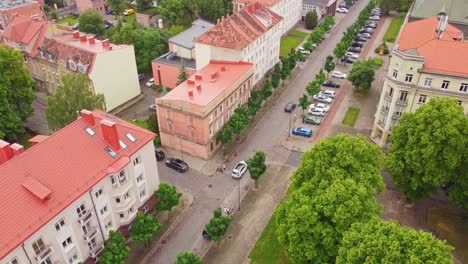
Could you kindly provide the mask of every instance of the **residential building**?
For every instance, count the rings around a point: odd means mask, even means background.
[[[162,17],[160,13],[149,10],[148,11],[142,12],[137,12],[135,15],[136,21],[141,25],[146,28],[158,28],[162,29],[163,28],[162,21]]]
[[[82,109],[80,118],[50,136],[37,136],[32,139],[33,146],[25,151],[22,146],[0,140],[0,189],[2,196],[0,203],[1,210],[0,243],[0,264],[27,263],[89,263],[90,258],[95,259],[102,250],[110,230],[118,230],[127,227],[135,219],[137,210],[147,213],[156,203],[151,194],[160,187],[153,142],[155,134],[99,110],[90,111]]]
[[[413,112],[420,106],[428,102],[431,98],[446,97],[455,98],[459,104],[464,106],[464,112],[468,115],[468,68],[466,64],[468,60],[468,42],[463,42],[463,32],[447,23],[447,17],[442,17],[440,21],[435,17],[408,23],[403,26],[390,60],[388,73],[385,78],[379,103],[376,112],[371,138],[381,146],[385,146],[393,129],[397,124],[403,112]]]
[[[106,13],[109,8],[105,0],[76,0],[76,6],[80,14],[81,13],[91,9],[96,11],[102,14],[102,15],[106,15]]]
[[[56,90],[61,84],[61,77],[67,73],[79,73],[87,75],[91,81],[91,88],[95,94],[102,93],[105,98],[107,111],[118,112],[128,102],[140,95],[140,89],[133,46],[112,44],[107,40],[99,40],[76,31],[72,33],[68,32],[58,34],[45,34],[53,26],[44,22],[28,17],[17,16],[2,35],[2,44],[9,47],[23,52],[25,56],[25,64],[29,69],[40,90],[48,94],[55,94]]]
[[[16,14],[32,18],[39,18],[40,20],[44,20],[45,16],[40,3],[36,1],[26,0],[0,0],[0,34],[8,26],[12,17]]]
[[[234,13],[235,13],[245,8],[251,4],[257,3],[268,8],[270,10],[282,17],[284,19],[280,27],[281,34],[284,34],[294,28],[297,23],[301,20],[302,12],[302,6],[303,0],[257,0],[253,1],[247,0],[233,0],[233,9]]]
[[[314,10],[316,11],[318,16],[318,20],[322,19],[326,15],[330,14],[334,16],[336,12],[336,8],[337,0],[303,0],[302,16],[302,20],[305,20],[306,14]]]
[[[216,135],[230,119],[235,109],[247,103],[253,84],[253,75],[254,69],[253,64],[245,62],[210,61],[209,64],[164,96],[156,99],[159,126],[162,145],[205,159],[209,159],[221,147],[221,143],[216,140]]]
[[[196,71],[196,51],[194,41],[194,39],[202,35],[206,32],[214,27],[216,25],[202,19],[197,19],[192,23],[192,27],[172,37],[168,40],[169,52],[152,61],[152,69],[154,81],[154,84],[164,86],[170,88],[175,88],[178,80],[177,77],[180,71],[181,63],[184,59],[186,72],[190,75],[193,75]]]
[[[464,36],[467,37],[468,35],[468,1],[464,0],[415,0],[412,9],[410,10],[409,19],[410,22],[414,21],[433,17],[442,14],[440,13],[446,14],[449,18],[449,23],[456,27],[460,30],[464,32]]]
[[[212,60],[237,62],[242,61],[249,62],[254,64],[254,78],[253,85],[259,82],[270,69],[279,61],[280,41],[282,33],[281,28],[283,18],[262,5],[256,3],[245,8],[222,20],[211,29],[204,34],[194,40],[196,52],[196,64],[197,70],[204,68]]]

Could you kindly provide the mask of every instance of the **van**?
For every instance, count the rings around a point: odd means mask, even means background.
[[[324,90],[326,91],[322,91],[322,95],[326,96],[327,97],[335,98],[336,94],[336,92],[331,90]]]

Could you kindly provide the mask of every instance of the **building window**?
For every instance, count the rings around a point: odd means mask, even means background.
[[[137,156],[133,161],[133,165],[135,166],[141,164],[141,161],[140,156]]]
[[[45,245],[42,239],[43,238],[39,238],[39,239],[32,243],[32,246],[34,251],[36,255],[38,255],[45,249]]]
[[[465,94],[468,90],[468,84],[466,83],[462,83],[459,89],[459,92],[464,92]]]
[[[221,104],[219,108],[219,112],[222,113],[223,111],[223,105]]]
[[[14,258],[8,262],[6,263],[9,264],[19,264],[18,260],[16,259],[18,258]]]
[[[142,190],[139,195],[141,197],[139,198],[143,198],[146,194],[146,191],[144,190]]]
[[[119,183],[121,184],[126,181],[126,174],[124,170],[122,170],[119,174]]]
[[[398,71],[394,69],[392,75],[393,78],[396,79],[398,75]]]
[[[432,78],[425,78],[424,85],[424,87],[426,87],[430,88],[432,83]]]
[[[397,116],[401,116],[403,111],[403,107],[397,107],[396,106],[394,115]]]
[[[394,92],[394,89],[391,87],[390,86],[389,92],[389,96],[392,97]]]
[[[124,213],[120,213],[119,216],[121,219],[125,217]]]
[[[86,214],[86,209],[84,204],[81,204],[76,210],[79,218],[80,218]]]
[[[57,231],[59,231],[65,226],[65,222],[63,218],[59,220],[55,225],[56,232]]]
[[[217,116],[217,111],[219,110],[215,109],[214,113],[215,119]]]
[[[118,198],[115,198],[116,203],[119,204],[121,200],[120,197],[116,197]]]
[[[461,100],[458,100],[457,103],[457,105],[461,106],[463,103]]]
[[[96,193],[95,191],[95,197],[98,198],[102,195],[103,192],[101,187]]]
[[[96,240],[97,239],[93,238],[88,242],[88,246],[89,250],[93,250],[96,246],[97,245]]]
[[[211,124],[213,120],[213,116],[212,112],[209,116],[209,124]]]
[[[143,181],[143,174],[139,174],[141,175],[138,175],[136,179],[137,183],[138,183],[142,181]]]
[[[147,214],[149,211],[149,205],[145,205],[143,208],[143,214]]]
[[[423,104],[426,103],[427,96],[425,95],[420,95],[418,102],[419,104]]]
[[[124,199],[127,200],[129,198],[129,194],[127,191],[124,195]]]
[[[75,263],[76,259],[77,261],[77,256],[75,253],[73,256],[69,258],[69,263],[71,264]]]
[[[132,212],[134,211],[133,207],[130,207],[128,210],[128,214],[134,213]]]
[[[445,80],[442,82],[441,89],[448,89],[450,81]]]
[[[167,120],[168,129],[171,133],[173,130],[173,126],[171,120]]]
[[[71,245],[72,244],[72,240],[71,237],[68,237],[67,239],[62,242],[62,245],[64,249],[65,249]]]
[[[212,125],[210,125],[209,128],[209,136],[212,137],[213,136],[213,132]]]
[[[403,102],[406,102],[408,93],[407,91],[401,91],[400,95],[399,100]]]
[[[105,225],[105,229],[108,230],[112,228],[112,221],[110,221],[106,224]]]
[[[102,209],[100,209],[101,216],[102,215],[108,211],[108,208],[106,204]]]
[[[406,74],[405,81],[405,82],[410,83],[412,82],[413,75],[411,74]]]
[[[110,176],[111,182],[111,183],[114,187],[115,186],[117,182],[116,181],[116,175],[112,175]]]

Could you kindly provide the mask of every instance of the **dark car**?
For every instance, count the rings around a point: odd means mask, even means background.
[[[355,60],[353,60],[353,59],[349,57],[344,57],[346,58],[342,58],[341,61],[342,62],[349,64],[351,64],[355,62]]]
[[[335,81],[329,80],[325,81],[323,84],[322,82],[322,86],[334,88],[340,88],[340,83]]]
[[[143,74],[138,74],[138,77],[139,81],[143,80],[145,77],[145,75]]]
[[[360,53],[361,52],[361,48],[359,47],[351,47],[347,50],[355,53]]]
[[[374,31],[374,29],[369,27],[365,27],[367,28],[362,28],[360,32],[361,34],[363,33],[367,33],[372,34]]]
[[[107,15],[112,15],[113,14],[113,10],[112,9],[108,9],[106,12]]]
[[[370,38],[370,34],[366,32],[367,33],[361,33],[356,36],[357,37],[364,38],[365,39],[369,39]]]
[[[366,42],[367,40],[367,39],[360,37],[355,37],[354,41],[357,42]]]
[[[158,160],[156,161],[162,161],[165,157],[165,153],[163,151],[159,150],[154,150],[156,159]]]
[[[350,44],[350,47],[363,47],[364,43],[360,42],[354,42]]]
[[[292,102],[289,102],[284,109],[285,112],[290,112],[294,111],[295,107],[296,109],[296,104]]]
[[[74,30],[78,30],[79,28],[79,23],[75,23],[77,24],[74,24],[71,28]]]
[[[183,161],[179,159],[172,158],[168,158],[165,162],[166,166],[182,173],[186,172],[189,168],[187,164]]]
[[[209,240],[211,240],[211,238],[209,234],[206,230],[207,229],[203,229],[202,234],[203,237]]]

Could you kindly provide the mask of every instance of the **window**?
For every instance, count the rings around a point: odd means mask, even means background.
[[[82,229],[85,235],[87,235],[92,231],[92,227],[90,223],[91,222],[87,222],[86,224],[82,226]]]
[[[413,75],[411,74],[406,74],[405,81],[405,82],[410,83],[412,82]]]
[[[124,199],[127,200],[129,198],[129,194],[127,191],[124,195]]]
[[[120,213],[120,215],[119,215],[121,219],[125,217],[124,213]]]
[[[401,91],[400,95],[399,100],[403,102],[406,102],[408,93],[407,91]]]
[[[127,147],[127,145],[121,140],[119,140],[119,144],[122,149],[126,149]]]
[[[90,136],[94,136],[96,134],[94,130],[92,128],[88,127],[86,127],[85,130]]]
[[[42,264],[52,264],[52,259],[51,261],[50,256],[47,256],[44,260],[39,263]]]
[[[426,103],[427,96],[425,95],[420,95],[418,102],[419,104],[423,104]]]
[[[55,225],[55,229],[58,231],[59,231],[65,226],[65,222],[64,219],[62,219],[58,221]]]
[[[468,84],[466,83],[462,83],[459,89],[459,92],[464,92],[465,94],[468,90]]]
[[[133,207],[130,207],[127,212],[128,212],[128,214],[134,213],[132,212],[134,211]]]
[[[114,187],[115,186],[117,182],[116,181],[116,175],[112,175],[110,176],[111,182],[111,183]]]
[[[106,224],[105,225],[105,229],[108,230],[112,228],[112,221],[110,221]]]
[[[450,81],[445,80],[442,82],[441,89],[448,89]]]
[[[393,78],[396,79],[398,75],[398,71],[394,69],[392,75]]]
[[[430,88],[432,83],[432,78],[425,78],[424,85],[424,87],[426,87]]]
[[[45,244],[44,244],[42,239],[40,237],[39,239],[32,243],[32,246],[34,251],[36,255],[39,255],[45,248]]]
[[[217,117],[217,110],[218,112],[217,108],[214,112],[214,116]]]
[[[211,138],[213,135],[213,130],[211,124],[209,127],[209,134]]]
[[[171,120],[167,120],[167,122],[168,130],[172,132],[173,130],[173,126]]]
[[[143,181],[143,174],[139,174],[141,175],[137,176],[136,180],[137,182],[138,183],[142,181]]]
[[[136,138],[130,133],[128,132],[124,135],[133,143],[137,142],[136,141]]]
[[[141,198],[145,196],[146,195],[146,191],[144,190],[142,190],[139,195],[140,197]]]
[[[87,212],[84,204],[81,204],[76,210],[79,217],[80,218],[86,214],[86,212]]]
[[[141,164],[141,161],[140,156],[137,156],[133,161],[133,165],[135,166]]]
[[[8,262],[6,263],[9,264],[19,264],[18,260],[16,259],[18,258],[14,258]]]
[[[143,214],[147,214],[149,211],[149,205],[145,205],[143,208]]]
[[[69,61],[69,65],[70,69],[75,71],[77,67],[76,63],[72,61]]]
[[[461,105],[460,106],[464,103],[460,100],[458,100],[457,103],[457,105]]]
[[[68,237],[67,239],[62,242],[62,245],[64,249],[65,249],[71,245],[72,244],[72,240],[71,237]]]
[[[219,108],[219,112],[222,113],[223,111],[223,105],[221,104]]]
[[[122,170],[119,174],[119,183],[123,184],[121,183],[125,182],[126,178],[126,174],[124,170]]]
[[[114,158],[117,156],[117,153],[113,151],[110,147],[106,147],[105,149],[106,153],[107,151],[109,155]]]
[[[73,256],[68,259],[70,264],[75,263],[76,259],[77,261],[77,256],[75,253]]]
[[[397,107],[396,106],[394,115],[397,116],[401,116],[403,111],[403,107],[399,106],[401,107]]]
[[[389,96],[393,96],[394,90],[391,86],[390,88],[389,92]]]
[[[99,190],[95,192],[95,197],[98,198],[102,195],[103,192],[101,187]]]
[[[106,204],[102,209],[100,209],[101,216],[102,215],[108,211],[108,208]]]
[[[93,250],[96,246],[97,245],[96,240],[97,239],[93,238],[88,242],[88,246],[89,250]]]

